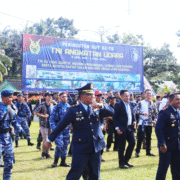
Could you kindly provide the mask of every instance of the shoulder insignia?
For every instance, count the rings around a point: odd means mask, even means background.
[[[80,105],[78,104],[74,104],[76,105],[72,105],[69,107],[76,107]]]

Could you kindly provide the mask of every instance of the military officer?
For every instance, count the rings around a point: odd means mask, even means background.
[[[56,147],[55,152],[55,157],[54,162],[52,165],[52,167],[57,167],[57,165],[59,157],[61,157],[61,161],[60,166],[69,167],[69,165],[65,162],[67,155],[67,149],[70,142],[70,125],[66,127],[55,140]],[[60,99],[61,101],[54,107],[52,112],[50,116],[50,125],[52,130],[54,130],[59,122],[61,120],[62,120],[65,115],[67,111],[70,106],[67,102],[67,95],[65,92],[61,92],[63,93],[60,93]]]
[[[0,102],[0,154],[2,154],[4,162],[4,167],[3,180],[10,180],[11,178],[12,171],[14,160],[14,153],[12,140],[9,132],[10,130],[10,126],[13,125],[19,132],[21,128],[15,119],[15,115],[13,110],[7,105],[11,105],[12,99],[13,91],[3,90],[1,93],[2,98],[2,102]]]
[[[31,112],[31,117],[29,122],[29,119],[27,119],[28,121],[28,125],[30,128],[31,124],[32,120],[33,122],[33,115],[32,104],[30,100],[28,98],[29,95],[27,91],[25,91],[24,93],[23,91],[24,99],[24,103],[25,101],[28,106]]]
[[[59,134],[63,131],[65,127],[71,123],[73,127],[72,148],[72,161],[71,168],[67,176],[66,180],[75,179],[79,179],[83,171],[87,164],[89,168],[90,179],[99,180],[100,173],[101,155],[101,151],[105,146],[104,136],[101,129],[102,119],[105,117],[113,115],[113,109],[107,105],[104,105],[100,103],[94,102],[92,104],[93,98],[93,85],[89,83],[83,87],[78,89],[80,98],[80,104],[70,108],[62,120],[58,124],[54,130],[49,136],[45,145],[47,148],[51,146],[51,142],[53,142]]]
[[[30,121],[31,117],[31,113],[29,108],[27,104],[24,101],[23,103],[24,99],[24,95],[21,93],[20,92],[17,96],[18,100],[15,104],[15,106],[16,106],[18,110],[17,117],[17,121],[24,131],[25,131],[28,144],[28,146],[32,146],[35,144],[30,142],[30,133],[28,123],[26,116],[27,116],[29,121]],[[18,146],[19,136],[19,132],[16,131],[16,130],[15,128],[16,133],[15,142],[17,148]]]
[[[169,166],[171,163],[171,167],[172,179],[175,180],[179,180],[180,178],[180,116],[179,112],[180,104],[180,94],[174,93],[169,96],[171,102],[167,109],[163,110],[160,111],[156,125],[155,130],[158,141],[159,153],[159,165],[156,177],[156,180],[165,180],[166,174]]]

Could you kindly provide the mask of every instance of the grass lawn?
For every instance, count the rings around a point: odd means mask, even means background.
[[[53,163],[53,159],[43,160],[41,158],[41,151],[36,149],[36,145],[37,141],[36,141],[39,130],[39,122],[33,122],[31,128],[30,127],[32,142],[36,144],[33,146],[27,146],[27,141],[22,138],[19,142],[19,148],[14,148],[15,152],[15,158],[16,162],[13,168],[12,180],[53,180],[64,180],[70,168],[60,167],[55,168],[51,168],[51,164]],[[155,178],[158,165],[158,155],[157,142],[156,137],[153,129],[152,144],[152,152],[157,156],[153,157],[145,156],[145,150],[141,150],[140,157],[138,158],[135,157],[135,150],[133,153],[130,163],[134,165],[135,167],[126,170],[122,170],[118,168],[118,153],[112,151],[112,146],[109,152],[104,152],[103,157],[106,161],[102,163],[101,168],[101,180],[154,180]],[[166,179],[171,179],[170,168],[169,168]],[[3,169],[4,168],[0,168],[0,179],[2,179]],[[67,163],[71,163],[71,157],[67,157]],[[49,152],[53,158],[54,156],[54,151]],[[55,146],[53,143],[53,149]],[[106,137],[107,139],[107,134]]]

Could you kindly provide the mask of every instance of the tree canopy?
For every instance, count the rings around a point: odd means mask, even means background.
[[[40,20],[40,22],[35,23],[31,26],[27,26],[21,31],[14,30],[7,26],[4,30],[0,31],[0,48],[2,48],[5,50],[5,54],[4,53],[3,57],[9,57],[13,59],[11,63],[12,67],[8,66],[8,67],[5,71],[5,69],[1,63],[0,64],[0,72],[2,68],[2,70],[4,75],[9,71],[8,76],[8,78],[15,79],[20,79],[22,75],[21,76],[22,68],[22,45],[23,47],[22,40],[22,35],[23,33],[39,35],[48,36],[50,36],[62,38],[70,38],[72,39],[78,32],[78,28],[77,30],[74,26],[74,21],[66,18],[61,17],[56,20],[54,19],[48,18],[45,20]],[[6,53],[7,56],[5,56]]]
[[[116,43],[132,45],[139,45],[143,46],[143,60],[144,74],[153,86],[155,90],[157,90],[158,84],[166,80],[171,80],[176,84],[180,86],[180,76],[178,75],[180,70],[180,66],[177,62],[176,58],[173,55],[168,44],[164,43],[162,47],[158,49],[156,48],[152,48],[149,44],[145,44],[144,40],[142,35],[125,34],[124,33],[122,37],[117,34],[113,34],[115,35],[109,36],[107,38],[110,43]]]

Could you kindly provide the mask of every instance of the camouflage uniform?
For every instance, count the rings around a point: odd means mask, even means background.
[[[40,130],[42,135],[43,141],[43,145],[42,147],[43,153],[49,154],[49,149],[46,149],[44,146],[44,144],[47,138],[51,131],[49,123],[49,116],[48,118],[40,117],[39,116]],[[46,102],[44,102],[38,106],[34,111],[34,112],[42,114],[48,114],[48,109],[49,107],[49,112],[50,110],[49,115],[50,115],[52,108],[53,110],[53,106],[52,102],[49,106],[47,106]]]
[[[12,140],[9,132],[10,126],[11,125],[13,125],[16,130],[19,131],[20,131],[21,128],[15,119],[15,114],[13,110],[9,107],[4,105],[0,102],[0,154],[4,155],[3,156],[4,164],[4,168],[3,179],[6,180],[10,180],[11,178],[12,171],[14,160],[14,153]]]
[[[31,117],[31,112],[27,104],[25,103],[16,102],[15,105],[16,106],[18,110],[17,117],[17,121],[19,124],[23,129],[25,131],[27,140],[31,139],[30,138],[30,134],[27,118],[25,117],[28,117],[29,122]],[[19,133],[15,128],[16,135],[15,140],[18,141],[19,139]]]
[[[70,142],[70,126],[67,126],[60,134],[55,140],[56,147],[55,152],[55,157],[57,157],[66,158],[67,154],[67,149],[68,145]],[[54,130],[59,122],[65,115],[67,111],[70,106],[68,103],[65,103],[59,102],[58,105],[57,105],[54,107],[50,117],[50,124],[52,131]]]

